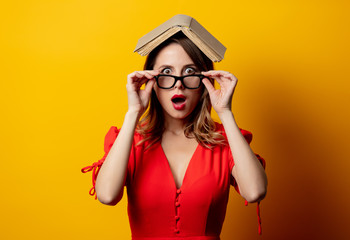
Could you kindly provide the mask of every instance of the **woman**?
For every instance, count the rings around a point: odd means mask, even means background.
[[[230,182],[247,202],[260,202],[266,194],[267,180],[264,168],[264,161],[259,155],[255,155],[249,146],[252,136],[250,132],[238,128],[231,110],[231,101],[237,82],[235,76],[228,72],[213,70],[213,62],[198,49],[196,45],[180,32],[179,32],[153,50],[148,56],[143,71],[135,71],[127,76],[128,109],[121,129],[112,126],[105,138],[105,155],[100,161],[91,166],[84,168],[83,172],[93,170],[93,187],[89,194],[96,194],[100,202],[110,205],[118,204],[123,195],[123,188],[127,186],[128,200],[128,212],[133,239],[164,239],[180,238],[205,240],[212,239],[220,239],[220,234],[225,215],[229,192]],[[215,123],[209,115],[212,105],[223,124]],[[220,89],[214,89],[214,79],[219,83]],[[141,120],[141,118],[149,104],[149,109]]]

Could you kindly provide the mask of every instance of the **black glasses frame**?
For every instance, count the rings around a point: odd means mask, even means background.
[[[164,74],[160,74],[154,77],[156,80],[158,87],[162,89],[168,89],[173,88],[178,80],[180,80],[182,84],[185,88],[192,89],[197,89],[201,86],[202,82],[202,78],[203,79],[207,77],[201,74],[197,74],[181,76],[168,75]],[[158,82],[158,77],[161,77],[159,76],[173,77],[175,79],[173,85],[169,87],[161,87]],[[183,79],[187,77],[194,77],[192,76],[196,76],[200,78],[200,81],[198,86],[193,88],[189,87],[188,87],[184,84],[184,80]]]

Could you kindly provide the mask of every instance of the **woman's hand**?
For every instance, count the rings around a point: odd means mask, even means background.
[[[128,96],[128,103],[129,111],[134,111],[139,113],[139,116],[141,116],[147,108],[152,90],[155,82],[154,76],[159,75],[159,70],[146,70],[144,71],[136,71],[128,75],[127,80],[127,85],[126,85]],[[146,84],[144,89],[140,89],[143,84]]]
[[[214,78],[220,85],[220,89],[215,89],[213,85],[207,78],[203,79],[203,83],[207,89],[211,100],[212,106],[219,116],[223,113],[227,111],[231,111],[231,106],[232,98],[238,79],[232,74],[230,72],[214,70],[210,70],[212,71],[202,72],[203,75],[210,78]]]

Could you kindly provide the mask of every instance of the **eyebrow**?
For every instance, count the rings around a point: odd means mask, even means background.
[[[171,68],[175,68],[171,65],[162,65],[158,68],[167,68],[165,67]],[[197,68],[195,64],[186,64],[188,65],[184,65],[183,68],[184,70],[184,68],[192,66],[193,67]]]

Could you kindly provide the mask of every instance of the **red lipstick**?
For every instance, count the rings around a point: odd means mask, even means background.
[[[179,110],[183,110],[185,108],[186,104],[186,97],[184,95],[180,94],[175,94],[171,99],[171,100],[173,104],[174,109]]]

